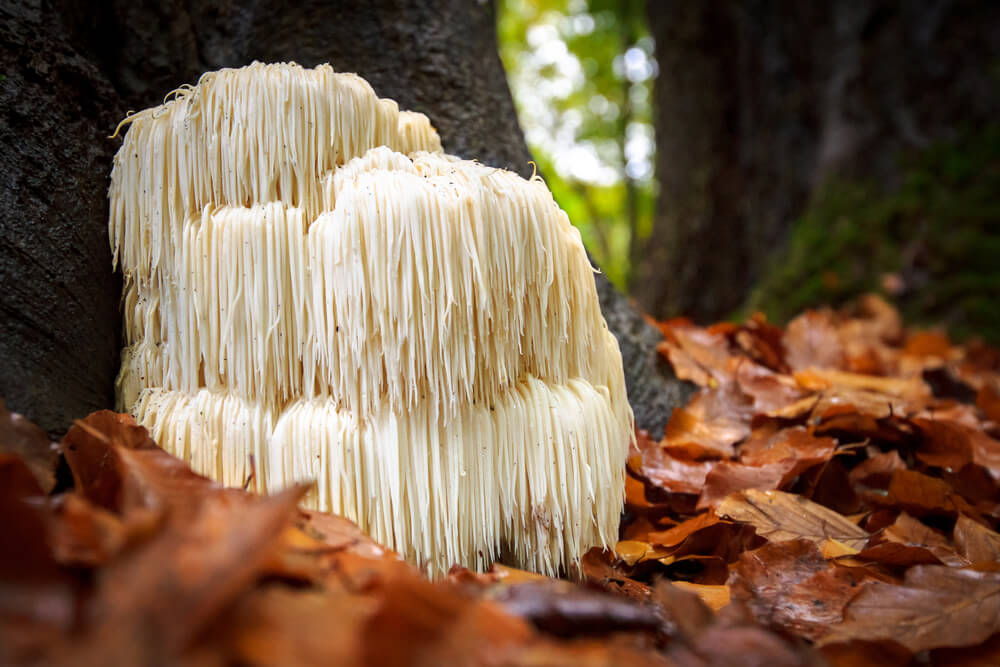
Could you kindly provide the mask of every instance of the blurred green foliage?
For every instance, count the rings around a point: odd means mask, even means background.
[[[624,290],[628,285],[632,245],[637,235],[650,233],[654,204],[653,160],[654,144],[651,114],[652,79],[655,74],[652,41],[646,29],[643,0],[500,0],[498,26],[500,49],[528,144],[554,196],[578,228],[591,255],[608,277]]]
[[[957,338],[977,334],[992,342],[1000,342],[1000,129],[1000,124],[967,134],[959,141],[935,146],[904,161],[902,186],[888,193],[874,184],[836,180],[821,189],[794,228],[786,249],[777,255],[769,272],[762,278],[748,303],[748,310],[763,310],[772,319],[782,323],[803,309],[823,303],[840,303],[866,291],[882,292],[899,305],[907,322],[944,326]]]

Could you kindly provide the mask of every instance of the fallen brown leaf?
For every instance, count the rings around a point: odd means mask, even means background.
[[[796,539],[805,539],[817,545],[828,539],[836,540],[856,549],[862,549],[870,536],[867,532],[836,512],[796,495],[778,491],[765,491],[748,490],[731,495],[716,508],[718,514],[753,526],[761,536],[773,542]]]
[[[916,454],[919,459],[929,465],[957,471],[973,460],[972,433],[973,429],[953,421],[946,420],[917,418],[913,420],[923,436],[921,443]]]
[[[670,584],[698,596],[704,604],[714,611],[717,611],[729,604],[731,600],[731,593],[728,585],[712,585],[694,584],[689,582],[679,581],[674,581]]]
[[[1000,562],[1000,534],[965,516],[959,516],[954,529],[954,540],[960,554],[972,563],[995,563]]]
[[[673,366],[677,377],[684,380],[689,380],[702,387],[714,387],[727,382],[729,378],[728,363],[731,355],[725,335],[683,323],[672,325],[665,323],[663,330],[665,339],[658,348],[661,354],[667,357]]]
[[[734,568],[729,583],[733,598],[747,604],[760,623],[811,639],[817,639],[826,633],[831,625],[842,622],[844,606],[859,592],[862,579],[855,571],[830,565],[813,543],[805,539],[770,543],[742,555]]]
[[[921,564],[942,564],[954,567],[961,567],[969,565],[969,561],[958,554],[945,536],[903,512],[896,519],[894,523],[875,534],[866,548],[856,555],[859,559],[876,561],[887,565],[906,566]]]
[[[907,469],[906,464],[895,449],[888,452],[881,452],[871,455],[850,471],[849,478],[852,484],[863,485],[873,488],[887,489],[894,471]]]
[[[767,490],[776,489],[791,473],[795,466],[795,459],[786,459],[781,461],[759,465],[746,465],[741,463],[725,461],[717,463],[708,474],[697,505],[699,509],[716,507],[727,497],[736,492],[746,490]]]
[[[747,398],[732,387],[700,390],[685,408],[675,408],[670,420],[667,425],[662,445],[670,451],[679,452],[692,459],[730,457],[734,452],[734,445],[749,435],[750,404]]]
[[[708,473],[715,463],[711,461],[693,461],[679,457],[657,446],[643,451],[641,473],[657,486],[670,492],[684,494],[691,494],[696,497],[701,491]]]
[[[889,639],[898,642],[914,652],[943,647],[962,647],[980,644],[1000,630],[1000,574],[932,565],[918,565],[907,570],[903,584],[898,586],[879,582],[869,583],[847,607],[844,623],[833,627],[830,634],[822,639],[823,644],[856,639],[876,640]]]
[[[960,512],[976,515],[973,507],[943,480],[912,470],[893,470],[886,494],[868,494],[868,498],[873,504],[900,509],[916,516],[935,515],[955,515]]]
[[[843,392],[869,392],[876,395],[886,395],[920,403],[930,398],[929,387],[918,377],[905,378],[885,377],[828,369],[808,368],[794,373],[795,381],[805,389],[815,391],[833,390]]]
[[[755,412],[766,413],[781,409],[800,400],[806,393],[798,385],[792,377],[778,373],[762,365],[742,359],[733,359],[730,364],[735,368],[733,375],[736,383],[742,392],[753,399],[753,408]]]
[[[59,452],[58,445],[50,440],[45,431],[19,414],[8,410],[4,401],[0,397],[0,453],[19,457],[31,472],[44,492],[50,492],[55,484],[55,473]]]
[[[824,368],[844,368],[846,361],[846,353],[836,323],[834,313],[828,309],[807,311],[792,320],[786,328],[783,340],[783,345],[787,351],[786,361],[793,370],[801,370],[809,367]]]
[[[795,475],[812,466],[829,460],[836,450],[837,442],[834,438],[814,436],[804,426],[795,426],[778,430],[772,426],[755,429],[751,435],[739,448],[740,461],[751,466],[759,466],[791,459],[794,464],[788,474]]]

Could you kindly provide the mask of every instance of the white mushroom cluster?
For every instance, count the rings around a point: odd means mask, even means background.
[[[110,234],[115,259],[124,276],[125,347],[117,387],[119,408],[134,413],[162,446],[223,483],[272,492],[298,480],[316,479],[308,504],[352,518],[362,529],[433,574],[444,572],[454,563],[482,569],[499,557],[530,570],[553,573],[573,562],[587,547],[616,541],[632,415],[626,399],[620,351],[600,312],[592,272],[579,236],[542,181],[443,154],[439,138],[426,117],[379,98],[363,79],[324,67],[259,64],[207,74],[161,106],[132,115],[112,172]]]

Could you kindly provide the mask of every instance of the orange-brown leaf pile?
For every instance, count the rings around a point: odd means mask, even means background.
[[[660,577],[683,583],[713,608],[742,604],[761,626],[813,642],[835,664],[908,664],[912,658],[950,664],[1000,664],[1000,393],[1000,353],[976,342],[954,346],[943,333],[906,331],[894,309],[876,297],[866,297],[845,311],[820,310],[804,313],[782,330],[757,315],[742,325],[723,323],[705,329],[679,319],[658,324],[666,337],[660,351],[681,377],[701,387],[686,407],[675,410],[660,443],[640,435],[628,469],[626,521],[614,553],[591,552],[583,564],[590,579],[640,598],[651,595],[650,585]]]
[[[978,344],[954,345],[941,333],[907,332],[889,305],[869,297],[849,311],[808,311],[782,330],[761,319],[703,328],[678,320],[659,324],[666,338],[661,350],[680,376],[701,387],[687,406],[674,412],[662,442],[641,435],[629,464],[622,536],[613,552],[593,549],[582,560],[583,583],[556,580],[499,566],[483,575],[456,567],[446,581],[429,581],[343,518],[299,510],[300,487],[269,498],[218,486],[163,451],[127,416],[101,411],[77,423],[58,446],[32,424],[0,407],[0,664],[399,665],[709,665],[1000,664],[1000,353]]]
[[[214,484],[159,448],[129,416],[98,411],[74,425],[60,445],[66,464],[60,483],[49,466],[52,447],[44,433],[0,407],[0,662],[5,665],[573,665],[709,665],[751,651],[774,664],[815,665],[812,651],[761,627],[739,612],[716,616],[694,595],[665,585],[653,588],[642,603],[596,589],[501,567],[483,576],[457,568],[447,581],[431,582],[340,517],[296,509],[301,487],[268,498]]]

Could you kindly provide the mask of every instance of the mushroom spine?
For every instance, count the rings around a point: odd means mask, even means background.
[[[210,73],[160,106],[132,115],[112,172],[109,231],[115,261],[122,271],[125,344],[116,389],[120,409],[133,412],[163,446],[223,483],[273,491],[305,478],[318,481],[307,503],[354,519],[365,531],[434,574],[455,563],[481,569],[500,556],[528,569],[554,574],[588,548],[616,541],[632,415],[626,399],[620,351],[599,310],[593,275],[579,236],[542,181],[446,155],[428,119],[378,97],[364,79],[323,67],[258,64]]]

